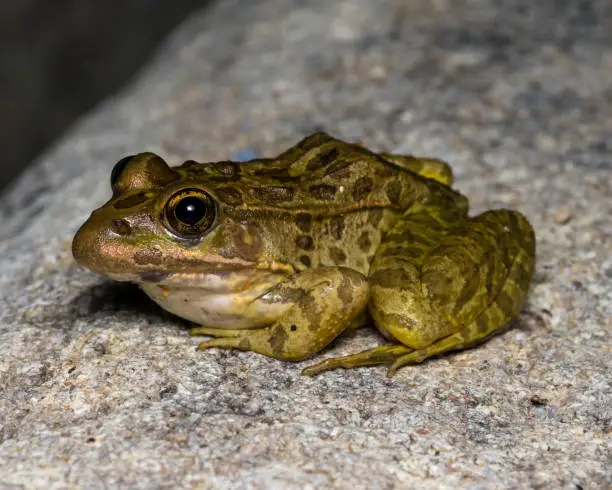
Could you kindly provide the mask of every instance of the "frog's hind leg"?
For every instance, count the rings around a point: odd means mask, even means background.
[[[417,250],[404,254],[394,248],[392,235],[378,252],[373,265],[371,311],[379,328],[415,351],[397,357],[388,372],[392,376],[396,369],[408,363],[420,362],[431,356],[472,346],[485,340],[508,324],[520,311],[534,270],[535,252],[535,238],[532,228],[524,216],[518,212],[502,209],[487,212],[470,219],[464,219],[454,226],[449,222],[449,231],[438,240],[433,236],[415,236],[416,243],[421,243],[421,255]],[[398,227],[412,230],[411,217],[409,217]],[[435,212],[430,215],[432,222],[439,222]],[[433,240],[438,242],[430,248],[427,243]]]
[[[475,346],[485,342],[492,336],[501,332],[509,325],[509,321],[505,318],[503,313],[499,308],[493,307],[489,307],[480,316],[457,332],[441,339],[424,348],[416,350],[413,349],[396,357],[388,368],[387,376],[392,377],[400,367],[409,364],[419,363],[430,357],[450,351],[463,349]]]
[[[389,349],[377,355],[368,351],[336,360],[329,360],[311,368],[312,374],[334,367],[351,367],[355,365],[390,364],[388,375],[392,376],[399,367],[409,363],[420,362],[431,356],[476,345],[498,332],[519,313],[534,270],[535,240],[532,228],[521,214],[507,210],[490,211],[471,219],[453,216],[452,211],[431,209],[405,216],[384,239],[373,262],[370,278],[371,288],[370,311],[379,330],[404,345],[407,351]]]
[[[403,218],[385,238],[379,249],[371,270],[370,284],[380,289],[383,278],[388,277],[390,282],[380,296],[381,301],[374,303],[370,299],[370,313],[381,306],[386,307],[384,295],[387,294],[387,300],[398,301],[404,306],[403,298],[398,297],[399,288],[409,284],[415,286],[418,282],[417,268],[427,250],[439,242],[453,228],[454,224],[464,219],[464,213],[459,210],[432,210],[423,208],[420,212],[411,213],[409,220]],[[349,368],[382,364],[391,364],[401,356],[412,352],[416,349],[401,343],[391,345],[381,346],[351,355],[329,359],[303,369],[303,375],[314,375],[335,368]],[[386,337],[393,337],[386,329],[378,327]],[[381,325],[380,317],[372,315],[377,326]]]
[[[330,358],[301,370],[303,375],[312,376],[328,370],[339,368],[347,369],[356,367],[369,366],[392,363],[397,359],[415,350],[400,344],[395,345],[388,345],[380,346],[361,352],[341,357]]]

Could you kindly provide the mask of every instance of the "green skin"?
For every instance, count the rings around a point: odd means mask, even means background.
[[[154,301],[173,313],[204,326],[191,329],[191,334],[216,337],[201,343],[199,349],[218,347],[254,351],[279,360],[300,361],[311,357],[347,329],[373,323],[392,343],[351,355],[332,358],[304,369],[302,374],[313,375],[329,369],[385,364],[391,377],[399,367],[443,353],[476,345],[503,329],[520,311],[534,271],[535,234],[523,214],[502,208],[469,218],[467,199],[451,188],[451,168],[439,160],[372,152],[358,145],[343,142],[318,132],[275,158],[243,162],[188,163],[172,168],[151,152],[125,158],[113,171],[113,199],[93,213],[74,238],[73,251],[76,260],[89,269],[117,280],[137,282]],[[207,217],[186,235],[181,223],[172,220],[176,192],[187,189],[208,193]]]

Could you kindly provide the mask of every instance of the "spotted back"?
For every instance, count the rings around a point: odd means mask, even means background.
[[[190,161],[175,169],[187,180],[192,179],[202,182],[214,192],[223,205],[240,209],[270,209],[303,210],[315,214],[335,214],[365,207],[389,207],[401,209],[430,193],[431,181],[400,165],[356,144],[347,143],[332,137],[325,133],[315,133],[275,158],[236,162],[198,163]],[[441,186],[444,191],[450,190],[445,186]]]

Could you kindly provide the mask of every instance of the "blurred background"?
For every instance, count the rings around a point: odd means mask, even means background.
[[[120,88],[149,60],[158,44],[192,11],[212,2],[205,0],[0,0],[0,105],[1,109],[0,130],[0,192],[42,151],[64,132],[81,115],[102,99]]]

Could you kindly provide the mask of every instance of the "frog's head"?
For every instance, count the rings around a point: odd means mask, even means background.
[[[180,167],[171,169],[161,157],[151,153],[142,153],[124,158],[116,164],[111,174],[112,198],[100,208],[94,211],[75,236],[73,243],[73,255],[80,264],[96,272],[117,280],[158,283],[195,281],[207,273],[240,269],[267,268],[260,259],[264,239],[250,223],[240,222],[223,212],[228,203],[219,201],[212,183],[206,179],[200,178]]]

